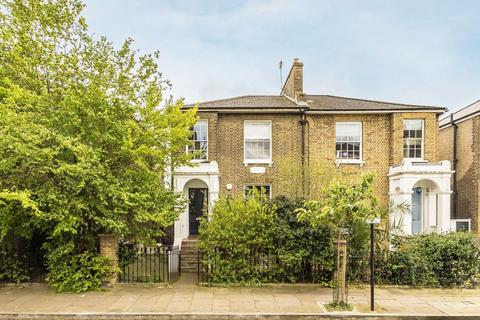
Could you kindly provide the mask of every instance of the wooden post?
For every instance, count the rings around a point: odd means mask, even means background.
[[[99,234],[100,246],[100,254],[105,257],[109,259],[110,265],[112,271],[107,275],[107,280],[109,285],[114,285],[117,281],[118,271],[118,236],[111,234]]]
[[[346,273],[347,251],[347,243],[345,239],[340,239],[335,242],[337,249],[337,272],[336,287],[336,291],[334,297],[334,302],[348,302],[346,283]]]

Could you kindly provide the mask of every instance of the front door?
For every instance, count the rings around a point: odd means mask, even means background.
[[[421,232],[422,220],[421,222],[422,210],[422,189],[420,188],[415,188],[413,189],[412,200],[412,209],[411,207],[412,215],[412,234],[416,234]]]
[[[199,223],[198,219],[204,214],[206,214],[208,206],[208,188],[189,188],[188,195],[189,193],[189,235],[198,235],[199,231]]]

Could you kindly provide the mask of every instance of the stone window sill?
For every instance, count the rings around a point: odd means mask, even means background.
[[[343,159],[337,159],[335,162],[335,163],[337,167],[341,165],[358,165],[362,168],[365,163],[365,161],[361,160]]]
[[[245,166],[254,165],[265,165],[272,166],[273,162],[272,161],[264,160],[246,160],[243,162]]]

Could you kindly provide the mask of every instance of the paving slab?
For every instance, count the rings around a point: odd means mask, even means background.
[[[406,319],[422,317],[430,319],[438,319],[442,317],[457,317],[462,316],[466,319],[480,319],[480,289],[417,289],[390,287],[381,287],[376,290],[376,312],[370,312],[369,287],[349,287],[349,301],[356,309],[351,313],[329,313],[325,311],[324,305],[332,300],[332,289],[319,286],[304,286],[290,285],[253,288],[230,287],[226,288],[200,287],[195,284],[195,276],[190,276],[171,286],[147,285],[119,285],[104,291],[79,294],[58,293],[46,286],[8,286],[0,287],[0,320],[11,319],[63,319],[198,319],[281,319],[296,319],[300,317],[315,319],[320,317],[336,319],[350,318],[375,319],[383,318],[396,319]]]

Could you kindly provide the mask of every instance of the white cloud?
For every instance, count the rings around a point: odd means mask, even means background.
[[[479,2],[442,1],[433,6],[430,1],[276,1],[272,0],[252,1],[188,1],[182,2],[134,1],[98,1],[88,0],[86,14],[93,31],[117,42],[129,35],[136,39],[138,47],[145,51],[161,50],[161,68],[174,85],[173,95],[186,97],[187,101],[207,100],[242,94],[277,94],[279,90],[278,60],[283,59],[286,73],[293,58],[297,55],[305,61],[305,88],[309,93],[346,95],[366,98],[459,107],[479,98],[480,66],[478,57],[480,49],[480,17],[474,13],[480,9]]]

